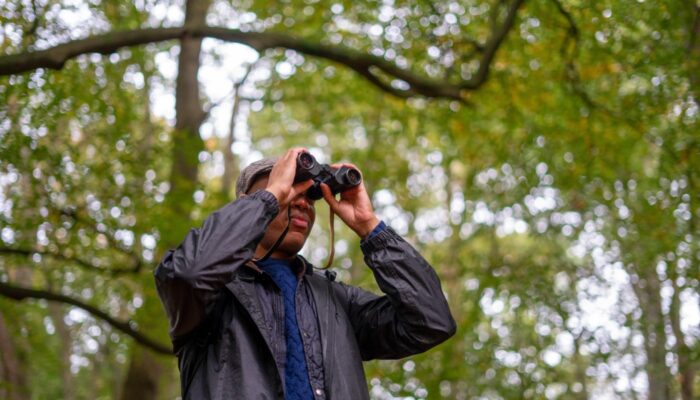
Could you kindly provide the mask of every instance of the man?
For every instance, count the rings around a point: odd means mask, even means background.
[[[242,171],[237,183],[237,199],[210,215],[199,229],[192,229],[176,249],[168,251],[155,271],[156,284],[170,322],[170,333],[180,364],[183,399],[254,399],[353,400],[369,398],[362,360],[395,359],[423,352],[451,337],[456,328],[434,270],[409,244],[376,217],[363,183],[344,192],[336,200],[327,186],[321,185],[324,199],[336,215],[361,238],[361,248],[384,296],[380,296],[334,281],[332,274],[319,274],[299,253],[315,221],[314,201],[305,196],[312,180],[294,184],[297,156],[306,149],[294,148],[277,160],[265,159],[252,164]],[[272,250],[270,258],[262,257]]]

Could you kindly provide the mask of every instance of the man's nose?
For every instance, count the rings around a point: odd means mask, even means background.
[[[292,202],[292,205],[301,209],[305,210],[312,207],[313,205],[313,200],[309,199],[306,194],[307,193],[300,193],[302,194],[298,194]]]

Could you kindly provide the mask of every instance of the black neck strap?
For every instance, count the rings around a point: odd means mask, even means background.
[[[284,230],[276,241],[270,249],[260,258],[253,258],[252,261],[257,262],[263,261],[269,258],[272,254],[279,246],[285,238],[290,226],[291,220],[291,204],[287,208],[287,223]],[[329,208],[330,242],[329,241],[330,246],[329,257],[325,266],[325,267],[319,269],[328,269],[332,264],[334,257],[334,215],[333,211]]]
[[[253,258],[253,261],[256,262],[263,261],[269,258],[272,254],[282,242],[288,232],[290,226],[291,218],[291,205],[287,205],[287,223],[284,230],[276,241],[270,249],[260,258]]]

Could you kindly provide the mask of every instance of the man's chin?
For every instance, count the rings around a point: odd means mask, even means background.
[[[289,231],[287,236],[283,242],[280,246],[280,249],[289,254],[294,254],[298,253],[302,249],[304,245],[307,237],[300,233]]]

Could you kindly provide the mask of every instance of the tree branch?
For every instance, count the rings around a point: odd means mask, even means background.
[[[25,72],[40,68],[46,68],[60,70],[67,61],[80,55],[91,53],[110,54],[121,48],[175,39],[183,35],[184,28],[160,28],[152,29],[113,32],[73,41],[44,50],[28,52],[0,57],[0,75],[11,75]]]
[[[204,119],[205,121],[209,117],[213,109],[220,105],[229,98],[232,97],[234,101],[234,108],[237,101],[241,99],[240,91],[240,87],[244,84],[252,70],[255,66],[259,60],[259,59],[247,66],[247,67],[243,77],[238,82],[234,83],[231,91],[227,94],[219,99],[215,101],[211,102],[205,106],[204,113],[205,114]]]
[[[626,113],[613,110],[593,98],[586,90],[584,86],[578,69],[575,62],[579,49],[580,31],[572,15],[563,5],[559,0],[552,0],[560,14],[566,19],[568,26],[565,38],[560,49],[561,56],[565,60],[566,76],[571,85],[572,90],[576,96],[578,96],[589,109],[602,111],[606,115],[611,118],[622,121],[637,132],[646,140],[650,143],[655,144],[655,139],[640,126],[639,121],[630,118]],[[675,151],[665,151],[668,155],[675,158],[677,155]],[[570,52],[567,56],[568,43],[572,43]],[[666,146],[662,146],[662,150],[666,150]]]
[[[106,322],[117,330],[131,337],[138,343],[158,353],[162,354],[173,355],[172,350],[168,347],[162,345],[145,336],[133,328],[131,321],[123,322],[115,319],[106,313],[93,306],[71,297],[60,294],[47,291],[25,288],[0,282],[0,295],[15,300],[21,301],[29,298],[40,299],[68,304],[75,306]]]
[[[35,34],[40,24],[40,16],[38,11],[37,8],[36,0],[32,0],[31,2],[31,6],[33,14],[33,20],[31,21],[31,25],[26,29],[23,35],[23,37],[30,36]]]
[[[137,260],[137,263],[133,266],[129,268],[107,268],[99,267],[85,260],[76,257],[72,257],[65,254],[41,250],[14,248],[0,246],[0,253],[27,256],[31,256],[34,254],[38,254],[57,259],[76,263],[79,266],[86,269],[91,272],[107,273],[113,276],[139,272],[141,266],[141,262]]]
[[[503,21],[501,25],[495,27],[489,39],[482,49],[482,55],[480,60],[478,69],[474,77],[462,83],[460,87],[465,90],[474,90],[483,84],[486,80],[488,76],[492,62],[496,52],[504,40],[507,34],[513,26],[519,7],[523,4],[525,0],[513,0],[508,7]]]
[[[578,38],[579,34],[579,30],[577,25],[574,20],[570,12],[564,8],[563,4],[558,0],[552,0],[557,8],[560,14],[564,16],[569,26],[569,30],[568,32],[570,36],[574,38]]]
[[[484,83],[487,77],[490,64],[495,54],[514,22],[517,10],[524,0],[514,0],[511,4],[502,25],[496,29],[488,42],[484,46],[478,70],[474,78],[455,84],[418,75],[380,57],[371,55],[341,46],[330,46],[283,34],[266,32],[247,32],[219,27],[201,26],[189,26],[173,28],[156,28],[111,32],[65,43],[48,49],[4,56],[0,57],[0,75],[9,75],[21,73],[40,68],[61,69],[67,61],[80,55],[89,53],[110,54],[122,48],[177,39],[187,36],[215,38],[224,41],[245,44],[260,52],[274,48],[282,48],[294,50],[304,54],[340,63],[357,72],[379,88],[399,97],[421,96],[463,100],[463,92],[474,90]],[[385,83],[374,73],[374,68],[391,77],[405,81],[410,87],[406,90],[396,89]]]
[[[571,13],[565,9],[562,3],[558,0],[552,0],[560,14],[566,19],[568,26],[567,33],[560,50],[560,54],[565,61],[566,77],[569,81],[575,94],[580,97],[583,102],[590,108],[600,107],[594,102],[585,90],[581,82],[580,75],[575,63],[578,54],[579,44],[579,29]],[[569,43],[573,43],[570,47]],[[569,51],[569,47],[573,48]]]
[[[235,140],[235,135],[237,120],[241,108],[242,96],[241,94],[243,86],[260,59],[248,65],[242,78],[233,85],[233,105],[229,122],[229,129],[223,150],[224,158],[224,172],[222,182],[222,188],[221,193],[222,197],[228,201],[231,191],[231,187],[235,179],[239,172],[237,167],[236,158],[232,150]]]

